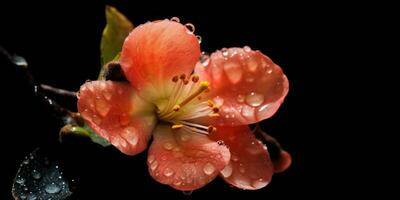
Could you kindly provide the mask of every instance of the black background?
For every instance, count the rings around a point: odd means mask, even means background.
[[[260,3],[251,1],[222,3],[200,1],[177,3],[166,3],[127,1],[108,2],[98,1],[88,4],[69,1],[55,1],[30,3],[15,1],[1,6],[0,44],[9,51],[25,57],[29,64],[29,69],[39,82],[75,91],[88,79],[96,79],[100,64],[100,54],[99,50],[101,34],[105,24],[104,8],[106,4],[115,6],[136,25],[149,21],[177,16],[184,23],[193,23],[196,27],[196,34],[202,35],[202,50],[209,52],[222,48],[247,45],[254,49],[260,50],[281,66],[288,77],[290,85],[289,95],[276,115],[262,123],[263,129],[278,139],[283,146],[293,156],[293,165],[284,173],[275,175],[270,185],[259,191],[245,191],[230,187],[219,178],[190,196],[185,196],[180,192],[158,183],[148,175],[146,163],[146,152],[134,157],[126,156],[111,147],[105,148],[83,141],[56,146],[60,125],[51,114],[35,97],[32,89],[19,71],[6,64],[1,64],[2,111],[0,157],[1,161],[1,199],[11,199],[11,186],[18,166],[24,156],[39,146],[59,152],[61,161],[76,179],[78,183],[73,199],[139,199],[156,197],[181,199],[228,198],[234,197],[254,199],[321,198],[341,196],[346,192],[353,191],[353,180],[366,177],[357,175],[355,164],[361,155],[349,149],[346,141],[353,137],[345,134],[343,127],[352,123],[352,111],[358,109],[356,105],[349,113],[339,105],[345,101],[351,104],[357,104],[351,97],[358,85],[349,85],[352,77],[347,75],[358,68],[349,61],[353,46],[363,44],[355,30],[365,24],[362,16],[349,17],[356,9],[340,5],[328,4],[324,5],[299,3]],[[53,97],[63,105],[75,110],[74,100]],[[353,128],[348,127],[345,132],[351,132]]]

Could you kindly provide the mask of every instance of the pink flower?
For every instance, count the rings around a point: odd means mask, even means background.
[[[99,81],[88,82],[81,86],[78,108],[86,122],[96,133],[107,140],[122,152],[129,155],[135,155],[145,150],[152,136],[153,140],[148,150],[148,165],[151,176],[159,182],[180,190],[194,190],[202,187],[220,175],[229,183],[242,189],[258,189],[268,185],[274,171],[284,171],[290,163],[275,165],[271,162],[266,146],[257,140],[247,125],[269,118],[276,112],[288,92],[288,81],[281,68],[260,52],[251,50],[249,47],[224,49],[214,53],[209,57],[203,55],[198,62],[201,55],[199,43],[195,35],[180,23],[168,20],[162,20],[147,23],[134,29],[126,39],[121,53],[120,64],[129,82]]]

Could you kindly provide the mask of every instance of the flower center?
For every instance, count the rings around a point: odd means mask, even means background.
[[[196,119],[207,117],[217,117],[219,109],[212,100],[204,100],[201,95],[209,91],[209,82],[205,81],[199,81],[199,76],[195,74],[189,76],[183,75],[172,77],[172,92],[165,105],[157,111],[160,119],[171,124],[171,129],[184,129],[191,132],[205,134],[209,134],[217,129],[213,126],[208,126],[196,123]]]

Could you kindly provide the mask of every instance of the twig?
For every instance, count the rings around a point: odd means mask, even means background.
[[[40,84],[41,88],[46,91],[47,91],[60,95],[65,96],[76,97],[76,92],[74,92],[67,90],[58,88],[48,85],[44,84]]]

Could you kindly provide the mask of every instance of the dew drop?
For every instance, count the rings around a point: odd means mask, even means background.
[[[15,181],[19,184],[22,185],[25,183],[25,179],[21,177],[17,177]]]
[[[196,39],[197,38],[199,44],[201,44],[202,41],[202,37],[200,35],[196,35]]]
[[[23,164],[27,165],[28,163],[29,165],[29,160],[27,159],[26,158],[23,162]]]
[[[252,72],[256,72],[257,68],[258,68],[258,64],[257,60],[253,59],[250,58],[247,62],[247,69]]]
[[[246,105],[245,104],[242,108],[241,115],[242,113],[242,116],[248,119],[253,119],[254,117],[254,108]]]
[[[124,129],[124,131],[123,135],[125,139],[126,140],[132,145],[134,146],[137,145],[139,137],[138,139],[138,137],[136,129],[132,127],[128,127]]]
[[[50,194],[54,194],[60,192],[60,190],[61,190],[59,186],[58,186],[54,183],[53,183],[46,185],[45,190],[45,191]]]
[[[185,23],[186,30],[187,28],[187,33],[192,34],[193,34],[195,30],[195,26],[193,24],[189,23],[187,23],[186,25]]]
[[[255,78],[252,76],[248,76],[245,78],[246,82],[250,82],[248,83],[254,82]]]
[[[233,167],[232,169],[232,165],[230,162],[221,172],[222,176],[226,178],[231,176],[232,175]]]
[[[37,196],[33,194],[30,194],[27,199],[28,200],[36,200],[37,198]],[[22,197],[21,198],[22,200]]]
[[[273,69],[272,71],[272,69],[268,69],[267,72],[268,74],[272,74]]]
[[[156,161],[152,162],[150,165],[150,169],[154,171],[158,166],[158,162]]]
[[[25,200],[27,197],[24,195],[20,195],[20,199]]]
[[[260,179],[255,180],[252,182],[252,186],[257,189],[262,188],[269,184],[269,182],[264,180],[265,179],[260,178]]]
[[[29,190],[28,187],[24,187],[23,189],[24,191],[28,191]]]
[[[127,126],[130,122],[130,117],[125,113],[124,113],[119,117],[119,121],[122,126]]]
[[[226,57],[229,55],[228,49],[226,48],[222,48],[221,51],[223,56]]]
[[[180,137],[181,141],[185,141],[184,142],[189,140],[190,138],[190,136],[186,134],[181,134]]]
[[[36,179],[40,179],[41,177],[40,171],[39,173],[37,170],[33,170],[32,173],[31,172],[33,178]]]
[[[105,91],[103,94],[104,98],[108,101],[111,100],[112,95],[113,94],[108,91]]]
[[[174,185],[179,186],[183,183],[181,182],[183,181],[177,180],[173,182]]]
[[[150,155],[149,154],[148,159],[149,164],[153,163],[155,159],[155,156],[154,155]]]
[[[238,83],[241,80],[243,72],[240,65],[234,62],[229,62],[229,61],[224,63],[224,69],[225,73],[230,81],[234,84]]]
[[[219,145],[225,145],[225,144],[223,140],[218,140],[217,143]]]
[[[246,100],[245,98],[247,104],[254,107],[261,105],[264,101],[264,95],[253,92],[250,93],[250,94],[246,96]]]
[[[239,167],[239,172],[241,173],[245,173],[245,171],[246,171],[244,167]]]
[[[216,105],[217,106],[221,107],[223,105],[224,101],[224,99],[218,96],[217,95],[214,99],[213,97],[213,100]]]
[[[200,57],[199,60],[201,64],[203,67],[207,67],[208,66],[210,62],[210,58],[208,54],[204,52],[203,52]]]
[[[111,107],[109,103],[103,99],[102,98],[98,98],[98,100],[97,98],[95,102],[96,104],[96,109],[99,114],[104,117],[105,116],[107,115],[110,110]]]
[[[163,174],[165,175],[163,176],[169,177],[173,175],[174,173],[174,171],[170,168],[166,167],[168,168],[165,168]]]
[[[248,46],[244,46],[243,49],[245,52],[250,52],[251,50],[252,49]]]
[[[173,17],[169,20],[171,21],[175,21],[174,22],[180,23],[180,19],[177,17]]]
[[[163,146],[166,150],[170,150],[173,149],[174,145],[168,142],[167,142],[163,144]]]
[[[102,120],[99,116],[95,115],[91,115],[93,116],[91,117],[94,123],[98,125],[100,125],[102,121]]]
[[[239,94],[236,99],[239,103],[243,103],[245,100],[245,96],[240,94]]]
[[[235,162],[239,161],[239,159],[236,155],[232,155],[231,159]]]

